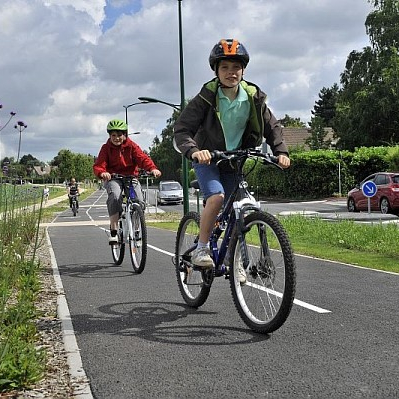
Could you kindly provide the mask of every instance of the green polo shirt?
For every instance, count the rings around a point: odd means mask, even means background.
[[[240,147],[242,141],[242,137],[249,118],[250,106],[248,99],[248,94],[240,85],[237,96],[233,101],[224,95],[222,89],[218,87],[219,107],[220,119],[225,137],[226,147],[227,150],[234,150]]]

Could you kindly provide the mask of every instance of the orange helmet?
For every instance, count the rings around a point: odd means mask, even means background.
[[[210,54],[209,59],[209,63],[212,70],[216,71],[218,63],[223,59],[232,60],[237,60],[241,62],[244,68],[246,67],[249,62],[250,57],[247,51],[241,42],[235,39],[221,39],[213,48]]]

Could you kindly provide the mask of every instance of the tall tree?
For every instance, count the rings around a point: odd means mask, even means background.
[[[173,127],[176,120],[179,115],[179,111],[174,111],[172,117],[167,120],[167,126],[161,131],[161,139],[156,136],[150,149],[149,154],[150,156],[162,173],[162,179],[167,180],[173,180],[182,181],[182,160],[181,155],[174,149],[173,142]]]
[[[376,8],[366,18],[366,31],[370,38],[371,46],[365,47],[362,52],[352,51],[348,57],[345,70],[341,75],[342,89],[338,97],[334,127],[340,139],[338,145],[342,148],[351,150],[356,147],[385,145],[399,142],[399,118],[398,114],[399,104],[399,0],[368,0]]]
[[[57,166],[58,176],[66,180],[68,180],[73,177],[78,181],[82,181],[86,179],[93,179],[94,176],[92,168],[93,164],[93,156],[89,154],[72,153],[71,151],[66,149],[61,149],[58,153],[56,157],[51,161],[51,166]]]
[[[41,162],[36,158],[34,157],[30,154],[22,156],[19,162],[20,164],[27,165],[29,164],[34,165],[40,165]]]
[[[314,117],[320,117],[323,121],[325,127],[332,127],[334,118],[336,113],[336,103],[338,98],[339,88],[337,83],[333,83],[335,84],[330,88],[323,87],[319,94],[319,100],[315,101],[314,110],[310,111]]]
[[[312,117],[310,124],[311,129],[311,133],[310,137],[305,140],[305,142],[311,150],[326,149],[330,148],[331,144],[331,139],[326,140],[327,132],[325,128],[325,122],[321,116]]]

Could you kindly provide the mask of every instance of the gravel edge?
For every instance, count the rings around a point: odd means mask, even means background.
[[[89,383],[82,367],[79,351],[77,347],[72,325],[61,281],[58,274],[58,270],[47,231],[43,230],[41,243],[36,253],[37,259],[40,263],[41,267],[40,273],[41,289],[38,296],[36,306],[41,316],[37,319],[38,337],[37,346],[44,349],[46,353],[45,373],[44,378],[28,390],[7,393],[5,398],[26,399],[72,399],[83,398],[88,399],[92,398]],[[4,397],[0,392],[0,398]]]

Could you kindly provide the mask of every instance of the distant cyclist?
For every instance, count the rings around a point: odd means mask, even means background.
[[[76,205],[77,209],[79,208],[78,197],[80,194],[80,190],[78,184],[75,179],[76,178],[71,178],[71,179],[67,187],[70,208],[72,208],[72,198],[75,197],[76,199]]]
[[[138,176],[139,172],[139,168],[151,173],[156,177],[161,176],[161,173],[148,155],[142,151],[139,145],[132,141],[128,136],[128,126],[124,121],[114,119],[109,122],[107,126],[107,130],[109,137],[106,143],[102,145],[98,156],[93,167],[94,174],[104,181],[104,187],[107,191],[108,195],[107,204],[108,213],[110,218],[110,232],[109,243],[114,244],[118,242],[117,234],[119,214],[122,210],[122,189],[120,180],[111,180],[113,174],[118,174],[126,176]],[[137,180],[136,193],[142,201],[140,183]]]

